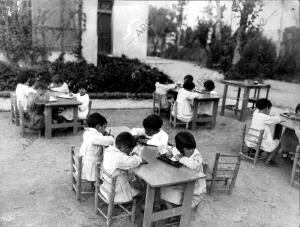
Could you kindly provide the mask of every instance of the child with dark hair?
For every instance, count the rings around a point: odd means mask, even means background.
[[[166,145],[168,144],[168,134],[164,131],[161,128],[163,124],[163,122],[161,118],[157,115],[152,114],[154,115],[150,115],[143,120],[143,127],[145,128],[133,128],[131,132],[133,136],[139,137],[144,135],[145,139],[140,139],[139,141],[146,144],[151,145],[157,146]]]
[[[69,93],[69,89],[67,84],[64,81],[63,77],[61,75],[57,74],[55,75],[51,78],[52,83],[50,84],[49,89],[55,92],[68,93]]]
[[[252,122],[250,127],[259,130],[264,130],[264,132],[261,144],[261,150],[262,150],[270,154],[266,161],[266,164],[269,164],[272,159],[280,148],[280,144],[278,139],[273,139],[273,135],[272,130],[275,125],[281,122],[281,118],[278,116],[272,116],[271,117],[270,112],[272,105],[271,101],[267,99],[263,98],[256,101],[256,106],[257,108],[253,114]],[[253,143],[252,142],[247,140],[246,143],[248,147],[254,147]],[[254,133],[254,131],[250,133],[256,134],[258,135],[256,131]]]
[[[161,107],[162,109],[166,109],[170,107],[167,96],[167,92],[172,89],[175,89],[176,85],[177,84],[168,84],[168,77],[165,75],[161,75],[158,82],[156,82],[155,87],[156,87],[155,94],[158,94],[162,97],[160,101],[161,103]],[[155,96],[154,98],[156,98]],[[158,99],[157,101],[159,101]]]
[[[136,145],[135,139],[130,133],[126,132],[122,132],[116,137],[115,146],[109,146],[104,152],[103,163],[102,165],[105,171],[110,174],[117,177],[116,184],[115,192],[114,203],[124,203],[132,201],[133,197],[137,195],[139,191],[131,187],[129,182],[128,171],[129,170],[138,166],[141,164],[142,160],[139,156],[132,152]],[[110,191],[111,184],[109,183],[111,179],[106,178],[103,182],[100,187],[101,192],[108,201],[109,196],[108,192]]]
[[[114,142],[114,138],[106,133],[107,120],[103,116],[98,113],[94,113],[89,116],[87,120],[88,128],[85,129],[83,136],[83,142],[80,149],[80,156],[82,156],[82,179],[90,181],[95,181],[95,167],[97,162],[102,160],[102,147],[112,145]]]
[[[178,161],[188,168],[192,169],[197,171],[199,175],[203,175],[203,169],[202,162],[203,164],[203,159],[200,153],[196,148],[196,142],[194,137],[191,133],[186,131],[178,132],[175,137],[175,141],[176,147],[160,147],[159,152],[163,154],[163,153],[167,153],[169,157],[174,159]],[[175,186],[165,187],[161,188],[161,197],[166,203],[166,207],[171,208],[174,204],[178,205],[182,204],[182,196],[184,189],[182,185],[177,185]],[[201,202],[206,191],[206,182],[204,178],[197,180],[194,189],[192,204],[193,209]]]
[[[187,81],[193,82],[193,76],[188,74],[188,76],[187,74],[184,78],[184,83]]]
[[[18,83],[15,91],[17,103],[18,110],[20,107],[20,103],[25,111],[26,109],[26,100],[28,93],[30,89],[29,88],[29,83],[31,75],[29,71],[24,71],[20,72],[17,78],[17,83]]]
[[[213,108],[213,102],[204,102],[206,103],[201,103],[198,110],[199,114],[206,117],[208,116],[212,116]],[[203,85],[204,87],[204,92],[213,95],[217,95],[217,92],[213,89],[215,89],[215,85],[213,81],[211,80],[206,80]]]

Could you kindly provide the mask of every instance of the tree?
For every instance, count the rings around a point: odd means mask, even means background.
[[[177,11],[176,17],[177,27],[177,39],[176,44],[178,49],[179,47],[182,34],[182,26],[184,18],[183,12],[184,10],[184,8],[187,3],[187,1],[185,0],[178,0],[178,6],[176,7]]]
[[[154,55],[157,55],[158,47],[159,44],[164,44],[167,33],[172,32],[176,32],[175,16],[176,12],[174,10],[167,8],[157,8],[150,5],[149,11],[148,34],[149,39],[150,39],[153,46],[153,51]]]

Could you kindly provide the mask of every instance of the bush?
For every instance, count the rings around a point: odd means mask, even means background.
[[[142,63],[137,59],[129,59],[124,56],[120,57],[111,57],[100,55],[99,58],[97,67],[84,61],[78,62],[70,62],[64,63],[60,60],[40,66],[35,66],[32,70],[35,75],[38,72],[46,70],[55,73],[62,74],[69,85],[71,91],[76,92],[77,90],[77,85],[82,82],[86,84],[88,92],[119,92],[142,93],[152,93],[155,89],[155,83],[160,75],[166,75],[155,68],[152,68],[148,65]],[[0,90],[14,90],[16,85],[16,76],[21,69],[10,66],[4,64],[0,64]],[[43,78],[46,82],[50,82],[50,78]],[[172,82],[172,81],[169,77],[169,81]]]

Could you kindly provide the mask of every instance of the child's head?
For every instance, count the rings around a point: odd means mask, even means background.
[[[58,74],[55,74],[51,79],[52,82],[55,87],[59,87],[63,85],[64,81],[62,76]]]
[[[188,157],[189,157],[193,154],[196,147],[196,142],[194,137],[191,133],[186,131],[183,131],[176,134],[175,139],[176,148],[180,151],[181,155]]]
[[[129,155],[132,150],[133,150],[136,145],[136,141],[134,137],[128,132],[122,132],[116,137],[115,144],[118,149],[123,152]]]
[[[258,99],[256,102],[256,107],[260,110],[258,111],[262,112],[266,114],[269,114],[270,112],[270,108],[271,110],[272,105],[271,101],[265,98],[261,98],[263,99]]]
[[[42,81],[36,81],[33,86],[33,87],[37,92],[40,96],[41,95],[45,94],[45,93],[47,89],[47,87],[46,83],[45,83]]]
[[[28,86],[31,75],[28,71],[23,71],[21,72],[20,72],[17,78],[17,83],[23,84],[27,84]]]
[[[193,76],[191,75],[186,75],[184,78],[184,84],[186,81],[190,81],[193,82]]]
[[[162,84],[167,84],[168,80],[168,77],[165,75],[160,75],[158,79],[159,83]]]
[[[203,85],[204,85],[205,90],[209,92],[214,90],[215,89],[215,85],[213,81],[211,80],[206,80]]]
[[[189,91],[191,91],[195,88],[195,84],[191,81],[187,80],[189,81],[185,81],[183,85],[183,88]]]
[[[295,113],[298,114],[300,113],[300,103],[296,106]]]
[[[96,113],[91,114],[88,118],[87,121],[87,123],[89,128],[94,128],[98,131],[102,133],[102,134],[105,133],[106,125],[107,127],[107,122],[106,118],[101,115],[102,114]]]
[[[81,96],[85,95],[87,93],[86,86],[84,83],[78,83],[80,84],[76,87],[78,87],[78,91]]]
[[[153,115],[155,114],[151,115],[150,115],[143,120],[143,126],[145,130],[145,132],[147,136],[151,136],[159,132],[161,127],[162,127],[163,123],[162,119],[157,115]]]

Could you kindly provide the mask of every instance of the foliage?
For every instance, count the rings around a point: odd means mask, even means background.
[[[70,88],[74,92],[76,92],[78,88],[78,84],[83,83],[87,85],[88,92],[120,92],[143,93],[152,93],[155,89],[155,83],[160,75],[165,75],[156,68],[152,68],[136,59],[129,59],[124,56],[120,57],[111,57],[100,55],[99,58],[99,63],[98,68],[92,64],[85,63],[87,61],[73,62],[65,63],[59,59],[53,63],[43,64],[42,66],[38,66],[33,69],[34,75],[35,73],[46,70],[53,73],[58,73],[63,75]],[[0,90],[13,90],[16,85],[16,75],[21,69],[4,64],[0,64]],[[50,78],[43,78],[46,82],[50,83]]]

